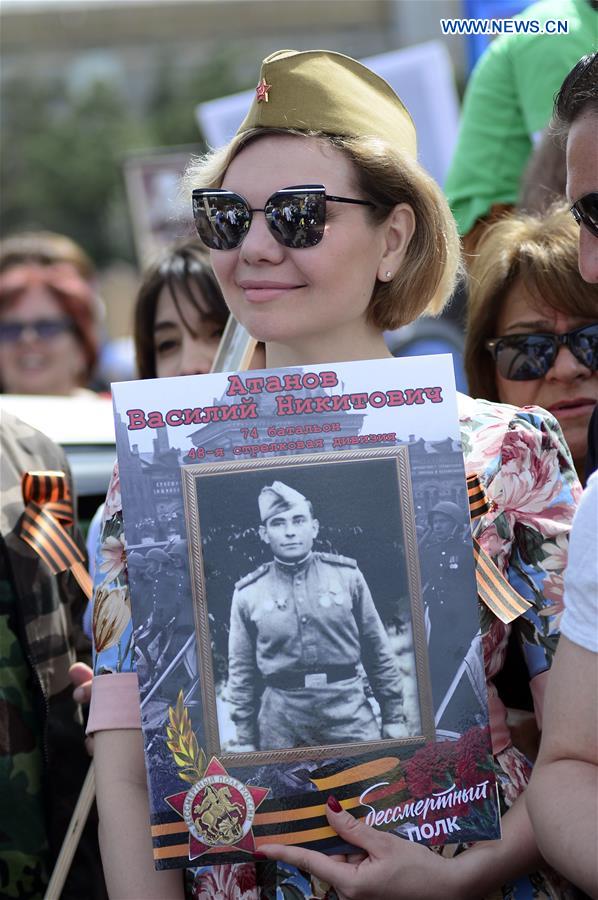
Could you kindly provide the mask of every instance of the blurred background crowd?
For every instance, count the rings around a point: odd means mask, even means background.
[[[495,3],[463,3],[459,0],[298,0],[169,0],[169,4],[132,0],[76,2],[5,0],[2,9],[1,229],[4,236],[31,230],[47,230],[70,236],[94,263],[93,288],[102,301],[102,318],[97,322],[98,360],[93,387],[134,374],[130,339],[134,300],[141,272],[169,243],[190,233],[188,206],[178,194],[177,179],[190,155],[229,138],[237,124],[234,105],[212,102],[253,87],[255,61],[280,46],[322,46],[360,59],[383,55],[384,70],[415,116],[424,162],[439,182],[444,184],[457,140],[459,104],[472,67],[488,40],[481,36],[442,36],[439,18],[467,15],[511,15],[526,5],[519,0],[499,0]],[[522,162],[539,130],[533,122],[533,134],[519,136]],[[565,62],[551,75],[555,88],[569,66]],[[447,315],[461,322],[463,309],[458,302]],[[544,110],[533,115],[549,120],[548,92]],[[510,203],[516,199],[519,185],[509,185]],[[459,335],[447,328],[447,338],[459,345]],[[426,77],[416,83],[413,72],[426,70]],[[86,263],[83,275],[89,277],[92,269]],[[572,49],[567,62],[580,56]]]
[[[551,256],[551,271],[535,286],[546,311],[556,309],[564,327],[571,318],[595,314],[596,288],[585,286],[575,266],[576,227],[564,211],[553,214],[548,234],[542,220],[522,222],[494,236],[481,261],[474,255],[487,226],[509,211],[541,216],[552,203],[564,200],[566,178],[563,139],[549,127],[554,95],[568,71],[598,40],[598,17],[593,0],[542,0],[522,13],[529,21],[561,23],[562,34],[516,33],[493,39],[481,34],[443,34],[441,19],[506,19],[526,8],[521,0],[208,0],[4,0],[2,11],[0,218],[0,384],[4,408],[15,410],[8,396],[47,394],[86,397],[85,390],[108,395],[110,381],[209,371],[227,315],[219,290],[187,277],[196,248],[190,205],[180,189],[180,177],[191,156],[227,142],[239,123],[253,88],[255,61],[280,46],[322,46],[363,60],[391,83],[408,106],[417,126],[419,159],[446,192],[462,236],[466,263],[475,267],[468,287],[464,281],[440,320],[424,319],[386,335],[394,355],[451,352],[459,390],[520,405],[533,401],[553,411],[565,429],[581,473],[584,465],[587,421],[597,397],[596,376],[589,379],[583,421],[566,425],[558,407],[577,372],[564,372],[557,386],[536,392],[545,378],[532,382],[498,378],[486,342],[510,330],[514,302],[529,306],[530,296],[513,300],[513,291]],[[182,328],[154,353],[154,330],[160,290],[166,283],[174,298]],[[110,416],[87,416],[82,402],[80,441],[110,441]],[[194,317],[208,315],[206,327],[198,348]],[[165,260],[174,248],[191,239],[190,250]],[[53,424],[49,435],[65,443],[64,431]],[[518,248],[507,258],[506,247],[519,240]],[[501,272],[490,274],[500,255]],[[40,410],[29,413],[40,424]]]
[[[561,144],[546,132],[554,94],[573,62],[592,49],[597,27],[591,0],[542,1],[537,15],[567,23],[567,35],[510,35],[497,41],[470,82],[472,71],[492,40],[485,35],[442,34],[440,18],[507,18],[526,7],[524,0],[230,0],[155,0],[5,0],[2,7],[1,134],[1,235],[14,238],[3,250],[0,264],[5,272],[19,251],[74,265],[80,282],[69,287],[80,299],[88,282],[90,309],[79,303],[75,331],[85,344],[83,372],[56,375],[56,385],[40,368],[12,381],[1,360],[0,382],[5,393],[70,393],[69,383],[106,391],[109,382],[136,376],[132,337],[135,300],[143,273],[169,246],[193,233],[189,205],[179,191],[179,178],[190,156],[229,139],[242,116],[255,75],[255,60],[282,46],[305,47],[317,45],[363,59],[391,82],[410,110],[417,126],[420,160],[447,192],[468,250],[475,246],[482,224],[516,204],[530,211],[542,210],[565,190],[564,153]],[[442,326],[423,322],[388,338],[396,354],[449,350],[454,354],[458,386],[467,389],[461,358],[466,307],[463,288],[445,314]],[[34,247],[24,232],[48,231],[71,238],[79,247]],[[41,341],[59,349],[58,335],[47,331]],[[538,72],[537,63],[546,57],[553,63]],[[8,336],[0,348],[4,357]]]

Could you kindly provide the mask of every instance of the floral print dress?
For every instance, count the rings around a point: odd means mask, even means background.
[[[568,534],[581,489],[557,420],[534,406],[521,410],[459,395],[461,434],[467,475],[476,473],[484,486],[493,510],[473,522],[473,533],[515,589],[532,604],[529,610],[509,626],[502,623],[485,606],[480,609],[495,763],[502,811],[506,810],[523,791],[530,777],[531,764],[512,744],[506,724],[506,712],[491,681],[504,666],[510,631],[515,630],[529,671],[529,682],[540,726],[543,687],[556,647],[563,604],[563,573],[566,563]],[[94,674],[133,672],[135,667],[118,470],[116,466],[106,502],[98,551],[92,620],[95,652]],[[334,890],[296,869],[274,862],[254,864],[250,862],[231,866],[202,866],[185,870],[185,896],[199,900],[299,900],[336,897]],[[565,900],[577,896],[575,890],[552,872],[535,872],[503,887],[493,897],[515,900]]]

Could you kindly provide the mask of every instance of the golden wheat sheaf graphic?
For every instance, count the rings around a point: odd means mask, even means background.
[[[178,768],[178,775],[183,781],[193,784],[200,780],[205,772],[206,764],[206,759],[203,749],[199,746],[191,725],[191,721],[188,709],[184,704],[183,690],[179,690],[176,707],[169,707],[168,714],[169,721],[166,726],[167,740],[167,745]]]

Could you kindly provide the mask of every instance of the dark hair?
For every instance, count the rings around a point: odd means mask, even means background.
[[[598,113],[598,50],[593,53],[582,57],[568,74],[555,97],[553,117],[557,133],[566,134],[573,123],[582,113],[590,110]]]
[[[180,308],[180,298],[184,297],[204,316],[209,316],[225,326],[229,313],[210,265],[209,256],[197,239],[190,239],[176,246],[161,260],[147,271],[137,295],[134,318],[134,340],[139,378],[157,378],[154,337],[154,327],[158,298],[164,287],[169,291],[183,324],[194,335],[194,330],[185,319]]]

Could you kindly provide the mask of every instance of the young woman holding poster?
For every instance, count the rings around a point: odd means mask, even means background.
[[[271,367],[388,357],[382,330],[408,323],[424,312],[438,313],[453,290],[460,264],[456,228],[440,189],[416,162],[415,130],[409,114],[387,83],[352,59],[335,53],[280,51],[264,61],[255,100],[232,143],[189,169],[198,234],[212,250],[212,263],[229,309],[254,337],[266,342],[266,363]],[[438,897],[436,878],[441,879],[443,897],[478,897],[506,882],[510,897],[568,897],[568,889],[554,876],[538,872],[512,886],[513,881],[540,863],[523,802],[517,800],[529,777],[529,762],[512,747],[503,707],[489,681],[493,748],[504,813],[503,840],[479,845],[451,860],[350,822],[350,839],[367,853],[345,862],[282,846],[269,849],[268,856],[286,861],[275,877],[269,865],[188,869],[183,883],[180,871],[154,872],[147,822],[148,812],[135,671],[104,664],[99,651],[89,729],[96,734],[95,754],[103,858],[112,898],[210,897],[275,897],[279,886],[309,898],[319,890],[309,876],[288,868],[290,863],[338,880],[338,897]],[[550,665],[570,523],[579,486],[556,420],[534,407],[525,411],[462,397],[461,423],[467,471],[477,473],[496,507],[476,522],[477,539],[533,607],[515,623],[529,649],[531,683],[540,716],[543,679]],[[510,629],[483,608],[483,626],[487,676],[490,680],[501,667]],[[348,827],[330,799],[329,820],[345,837]]]

